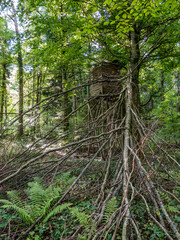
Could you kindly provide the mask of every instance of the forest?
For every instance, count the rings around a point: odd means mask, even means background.
[[[155,240],[180,240],[180,177],[179,172],[180,121],[180,2],[176,0],[0,0],[0,240]]]

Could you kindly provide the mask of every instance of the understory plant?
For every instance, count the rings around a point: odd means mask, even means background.
[[[33,182],[28,182],[28,188],[24,191],[27,196],[24,200],[20,195],[20,191],[12,190],[14,191],[8,191],[7,194],[9,200],[4,199],[0,199],[0,203],[4,204],[1,207],[1,208],[14,210],[24,223],[29,225],[34,223],[41,215],[44,223],[48,221],[51,217],[58,214],[71,205],[71,203],[67,202],[52,208],[61,196],[63,191],[74,181],[74,177],[70,177],[70,173],[66,173],[57,178],[55,182],[46,188],[45,187],[41,179],[35,178]]]

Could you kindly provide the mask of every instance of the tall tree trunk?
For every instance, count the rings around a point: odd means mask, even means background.
[[[64,116],[66,119],[64,122],[64,130],[67,131],[69,130],[70,124],[70,119],[71,118],[67,117],[71,112],[72,111],[71,107],[71,103],[67,92],[66,94],[65,92],[64,97]],[[68,81],[67,73],[65,69],[63,71],[64,82],[67,83]],[[63,91],[65,91],[68,89],[64,88],[63,87]]]
[[[73,112],[77,107],[77,89],[74,90],[73,99]],[[76,86],[76,78],[75,71],[73,68],[72,72],[73,84],[75,88]],[[75,114],[73,116],[74,127],[76,130],[77,126],[77,112],[75,112]]]
[[[18,68],[19,86],[19,120],[18,131],[18,135],[20,138],[23,134],[23,68],[22,51],[20,37],[19,29],[18,28],[18,24],[17,20],[16,13],[13,2],[11,1],[14,18],[13,19],[15,27],[16,37],[18,53]]]
[[[138,113],[140,109],[140,104],[139,81],[139,70],[140,68],[138,64],[139,64],[140,57],[139,42],[139,33],[137,29],[135,23],[133,27],[134,29],[135,30],[130,32],[130,68],[128,73],[127,84],[126,112],[126,116],[125,129],[124,137],[123,158],[124,175],[123,178],[123,198],[126,205],[125,213],[126,212],[123,222],[122,236],[122,240],[125,240],[129,239],[127,230],[130,218],[129,201],[128,197],[129,181],[130,176],[129,175],[130,170],[129,169],[129,152],[130,140],[132,136],[136,134],[137,140],[139,143],[140,137],[138,131],[134,134],[133,133],[135,129],[132,123],[132,113],[131,109],[133,109]]]
[[[134,111],[138,114],[140,111],[140,100],[139,81],[139,76],[140,64],[139,66],[140,58],[140,51],[139,46],[140,32],[137,27],[136,24],[133,24],[133,27],[134,31],[130,31],[129,37],[130,43],[130,73],[132,80],[132,107]],[[133,134],[136,138],[136,140],[139,144],[140,141],[140,138],[139,131],[137,128],[137,126],[131,126],[132,129],[133,127]]]
[[[165,77],[163,69],[161,72],[161,89],[162,95],[161,100],[164,101],[164,97],[165,87],[164,85],[165,81]]]
[[[124,196],[123,196],[125,204],[126,204],[126,213],[124,219],[122,233],[122,240],[127,240],[127,229],[130,217],[129,203],[128,196],[128,185],[129,185],[128,181],[129,175],[128,176],[129,170],[129,151],[130,139],[132,131],[131,126],[131,118],[132,118],[131,114],[131,110],[133,102],[132,77],[131,73],[129,73],[130,75],[127,80],[127,90],[126,109],[126,118],[125,127],[124,140],[123,159],[124,174],[123,179],[123,190]]]
[[[6,98],[6,73],[7,69],[6,64],[3,64],[2,78],[1,87],[1,96],[0,103],[1,101],[0,111],[0,115],[1,131],[3,127],[3,123],[4,115],[6,112],[6,101],[7,103]]]
[[[139,112],[140,108],[140,101],[139,84],[139,72],[140,66],[138,65],[140,58],[139,40],[140,34],[138,29],[136,25],[134,23],[133,29],[134,27],[134,31],[131,31],[129,36],[130,38],[130,66],[132,78],[132,96],[133,106],[135,106],[137,111]]]
[[[33,73],[32,84],[33,91],[32,98],[32,108],[35,104],[35,85],[36,77],[36,73],[35,69],[33,69]],[[36,129],[36,124],[34,120],[32,129],[33,135],[35,135]],[[32,116],[33,118],[35,114],[35,110],[33,108],[32,112]]]
[[[4,83],[3,78],[2,76],[1,83],[1,92],[0,107],[0,116],[1,130],[2,130],[3,121],[3,117],[4,105],[4,89],[3,85]]]
[[[180,78],[180,73],[177,69],[177,72],[175,74],[175,82],[176,96],[176,108],[177,112],[180,112],[180,103],[179,99],[180,95],[180,80],[179,82]]]
[[[42,77],[42,73],[41,71],[37,73],[37,82],[36,97],[36,104],[38,104],[41,100],[41,87]],[[36,110],[37,116],[37,118],[35,122],[36,128],[36,129],[38,132],[39,134],[40,130],[40,106],[38,106]]]

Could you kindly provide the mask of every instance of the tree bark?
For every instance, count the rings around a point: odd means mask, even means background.
[[[164,101],[164,97],[165,87],[164,85],[165,81],[164,71],[162,69],[161,74],[161,87],[162,95],[161,100]]]
[[[0,117],[1,131],[3,128],[3,126],[4,114],[6,118],[7,116],[7,92],[6,83],[7,77],[6,79],[7,71],[7,67],[6,56],[7,52],[6,51],[7,43],[6,39],[1,39],[2,43],[2,53],[3,57],[2,70],[2,76],[1,85],[1,89],[0,93],[1,91],[0,106]]]
[[[21,137],[23,134],[23,100],[23,68],[22,51],[20,37],[19,29],[18,28],[18,24],[17,20],[16,13],[13,2],[11,1],[14,18],[13,19],[15,28],[16,36],[17,45],[18,53],[18,57],[17,59],[18,63],[19,87],[19,118],[18,133],[18,137]]]
[[[2,76],[1,91],[1,105],[0,109],[1,113],[0,116],[1,130],[2,130],[3,125],[3,121],[5,109],[5,105],[6,91],[6,64],[3,64],[3,71]]]
[[[140,67],[138,64],[140,59],[140,55],[139,42],[140,34],[138,29],[136,25],[135,24],[133,25],[134,31],[131,31],[129,35],[130,45],[130,66],[132,78],[132,98],[133,104],[136,108],[136,112],[137,110],[139,113],[140,107],[140,102],[139,83],[139,73]]]
[[[65,118],[70,114],[72,110],[71,107],[71,103],[67,92],[65,95],[64,93],[64,116]],[[68,131],[70,127],[70,120],[68,117],[64,122],[64,131]],[[63,71],[64,83],[67,83],[68,81],[67,73],[65,69]],[[66,91],[67,90],[63,85],[63,91]]]
[[[125,128],[124,141],[123,160],[124,174],[123,179],[124,177],[123,184],[123,189],[124,197],[126,205],[127,210],[124,218],[122,233],[122,240],[126,240],[127,238],[127,230],[128,224],[130,217],[129,203],[128,196],[128,185],[129,185],[128,181],[129,163],[128,164],[129,156],[129,152],[130,136],[132,131],[131,126],[131,109],[133,101],[132,80],[132,76],[130,72],[129,74],[130,76],[128,77],[127,82],[127,91],[126,110],[126,117]]]
[[[124,169],[123,184],[123,198],[126,205],[126,213],[124,217],[123,223],[122,234],[122,240],[127,240],[128,238],[127,230],[129,223],[130,217],[129,202],[128,198],[129,180],[129,155],[130,139],[132,135],[132,131],[134,131],[134,129],[132,125],[132,114],[131,109],[133,109],[137,112],[141,111],[140,110],[140,103],[139,82],[139,70],[140,68],[138,64],[140,59],[139,40],[139,35],[140,35],[135,24],[134,23],[133,29],[134,27],[134,31],[131,31],[129,35],[130,35],[130,64],[127,81],[126,108],[126,112],[125,131],[124,136],[123,157],[123,165]],[[138,133],[136,133],[138,141],[139,141],[139,137]]]

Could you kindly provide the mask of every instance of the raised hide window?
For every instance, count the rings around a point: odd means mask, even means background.
[[[106,62],[102,62],[101,64],[93,69],[93,81],[97,81],[97,83],[92,84],[91,89],[91,96],[100,96],[105,95],[110,96],[117,95],[121,90],[121,84],[119,78],[120,80],[120,73],[119,66],[115,65],[116,64]]]

